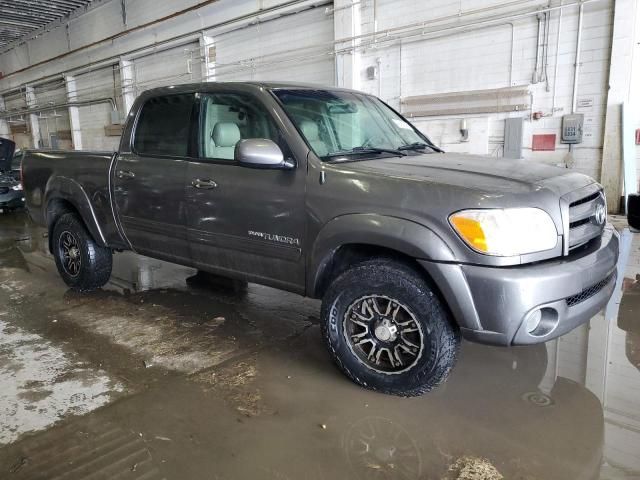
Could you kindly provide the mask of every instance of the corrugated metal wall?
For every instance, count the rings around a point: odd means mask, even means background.
[[[72,148],[69,112],[66,107],[62,107],[51,110],[44,111],[37,114],[37,118],[39,126],[39,140],[41,148],[68,149]],[[67,97],[64,80],[60,79],[52,82],[40,85],[34,88],[34,93],[36,105],[42,107],[54,106],[63,104],[67,101]]]
[[[243,80],[262,80],[297,81],[329,85],[333,85],[335,81],[334,57],[326,54],[334,37],[333,28],[333,15],[322,9],[314,9],[275,20],[251,26],[221,35],[215,38],[216,60],[216,79],[220,81]]]
[[[108,102],[78,107],[82,140],[82,148],[86,150],[117,150],[120,138],[116,136],[106,136],[105,127],[111,124],[112,120],[111,116],[112,108]],[[122,99],[121,79],[118,65],[113,65],[81,75],[75,76],[77,101],[81,101],[99,98],[114,98],[121,118],[124,118]]]
[[[187,44],[150,54],[134,60],[134,82],[136,95],[139,95],[142,91],[159,86],[196,82],[200,82],[202,78],[200,66],[200,50],[197,42]]]

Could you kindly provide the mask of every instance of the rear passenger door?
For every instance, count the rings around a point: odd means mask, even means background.
[[[247,92],[220,91],[202,95],[200,101],[200,114],[199,159],[189,161],[187,172],[187,228],[193,259],[199,267],[213,271],[229,274],[295,291],[301,291],[304,286],[304,264],[302,254],[305,230],[304,197],[306,169],[303,158],[293,170],[264,170],[241,167],[234,160],[234,150],[238,140],[252,138],[267,138],[277,143],[289,159],[293,156],[281,131],[281,126],[257,96]]]
[[[188,158],[193,157],[197,119],[195,115],[195,93],[153,96],[144,102],[136,120],[131,144],[121,150],[112,173],[114,189],[114,198],[119,220],[126,236],[136,252],[181,263],[189,263],[190,252],[187,239],[185,219],[186,206],[185,199],[185,182]]]

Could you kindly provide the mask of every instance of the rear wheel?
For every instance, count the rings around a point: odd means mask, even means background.
[[[400,263],[384,259],[365,261],[346,271],[333,282],[323,299],[322,314],[323,335],[334,361],[343,372],[356,383],[369,389],[402,396],[417,396],[429,391],[444,381],[455,363],[460,342],[459,330],[453,325],[449,314],[433,290],[418,273],[411,268]]]
[[[52,248],[57,268],[65,283],[73,289],[77,291],[87,292],[102,287],[110,278],[112,267],[112,253],[110,249],[98,245],[93,239],[82,222],[76,214],[69,213],[60,217],[55,224],[52,234]]]

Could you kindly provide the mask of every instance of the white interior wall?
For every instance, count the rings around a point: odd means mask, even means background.
[[[533,109],[545,115],[539,120],[531,120],[531,111],[414,119],[415,123],[447,150],[501,156],[505,117],[524,117],[523,158],[563,166],[569,147],[560,143],[561,115],[571,113],[578,16],[578,7],[563,9],[557,57],[557,51],[559,11],[551,11],[547,76],[549,82],[531,83],[535,67],[538,21],[534,15],[467,32],[457,32],[436,38],[412,38],[393,45],[367,49],[363,55],[363,71],[367,66],[380,65],[379,77],[373,80],[362,77],[362,88],[371,93],[379,94],[394,107],[400,107],[400,98],[411,96],[506,87],[520,85],[530,85]],[[583,143],[574,147],[571,167],[599,179],[603,140],[603,130],[608,79],[614,1],[604,0],[585,5],[582,39],[581,65],[578,84],[578,99],[589,101],[592,106],[579,109],[585,116],[585,133]],[[477,8],[497,5],[502,2],[448,2],[444,0],[430,1],[427,9],[422,2],[405,2],[378,0],[374,20],[372,3],[364,10],[365,30],[372,31],[375,25],[379,31],[399,25],[402,19],[410,18],[412,22],[429,21]],[[531,151],[532,134],[556,133],[556,151]],[[467,118],[470,139],[476,140],[462,143],[459,128],[461,118]],[[557,58],[558,64],[555,110],[553,103],[554,70]],[[500,8],[494,11],[496,15],[506,15],[514,9]],[[526,10],[541,3],[529,1]],[[410,9],[418,4],[424,7]]]

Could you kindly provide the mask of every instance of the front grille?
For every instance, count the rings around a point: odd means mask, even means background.
[[[571,203],[570,207],[574,207],[585,203],[590,202],[598,198],[601,194],[599,191],[579,200],[577,200]]]
[[[611,280],[614,277],[615,273],[612,273],[604,279],[597,283],[583,290],[579,293],[573,296],[566,298],[567,305],[571,307],[583,302],[592,297],[602,290]]]
[[[585,219],[578,220],[571,223],[570,224],[570,229],[572,229],[586,224],[590,222],[590,218],[583,218]]]
[[[0,195],[3,194],[5,194],[9,192],[9,188],[7,187],[0,187]]]
[[[598,237],[601,236],[606,222],[606,202],[602,191],[598,191],[581,198],[577,199],[569,204],[568,211],[569,218],[568,249],[570,251],[581,246]]]

